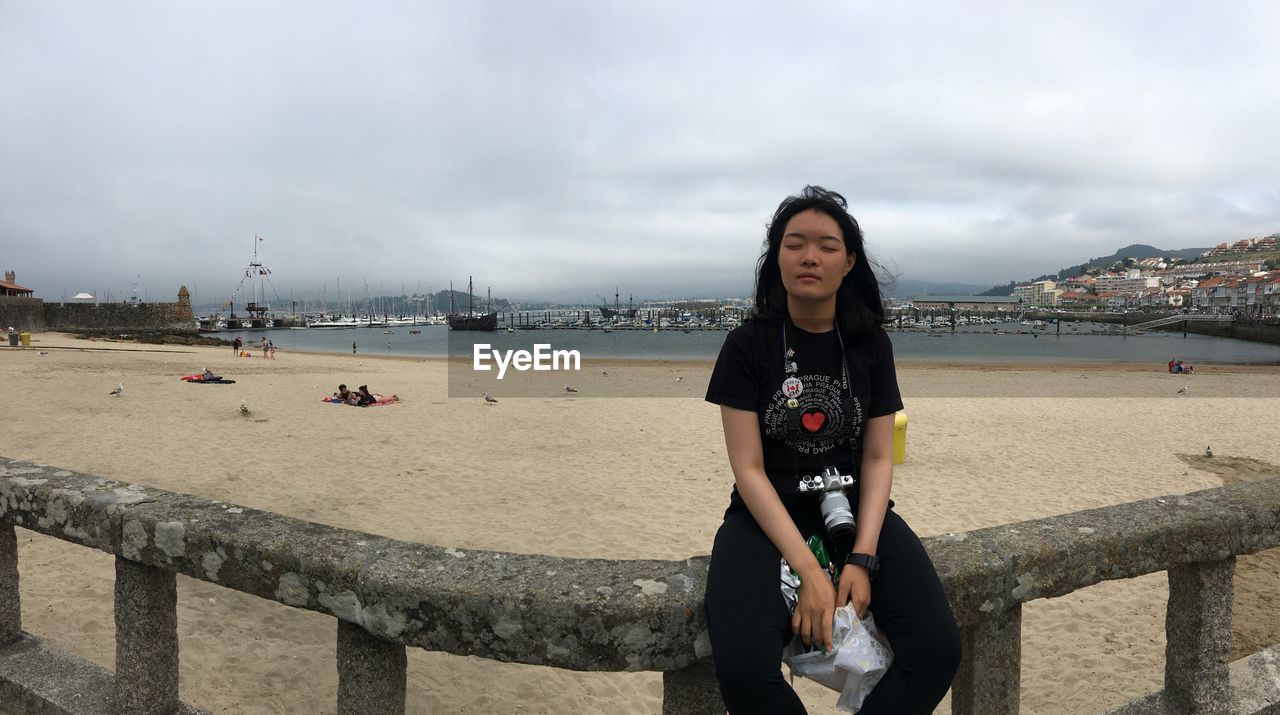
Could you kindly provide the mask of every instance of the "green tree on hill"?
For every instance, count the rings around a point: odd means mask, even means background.
[[[1014,281],[1010,281],[1006,286],[996,286],[977,295],[984,296],[1011,296],[1016,283]]]

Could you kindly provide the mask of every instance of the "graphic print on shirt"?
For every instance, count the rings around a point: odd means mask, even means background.
[[[800,454],[813,455],[823,454],[837,448],[848,449],[851,434],[855,447],[862,431],[863,409],[856,395],[851,402],[839,379],[823,374],[809,374],[798,376],[803,389],[793,396],[794,391],[781,386],[770,397],[762,419],[766,437],[781,441],[790,449]],[[798,405],[793,409],[788,406],[788,401],[795,401]]]

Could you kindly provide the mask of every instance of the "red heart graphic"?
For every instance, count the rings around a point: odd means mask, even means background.
[[[825,422],[825,413],[818,411],[805,413],[801,417],[801,421],[804,428],[811,433],[817,432]]]

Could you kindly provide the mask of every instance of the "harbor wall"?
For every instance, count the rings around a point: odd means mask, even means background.
[[[1261,323],[1249,321],[1239,321],[1226,324],[1187,322],[1185,332],[1216,337],[1225,337],[1280,345],[1280,324],[1270,323]],[[1184,329],[1181,323],[1165,326],[1154,329],[1172,332],[1180,332]]]
[[[190,306],[177,303],[95,304],[47,303],[44,307],[43,316],[47,330],[58,331],[99,330],[123,331],[152,330],[194,330],[194,318]]]
[[[19,332],[76,331],[172,331],[193,332],[195,327],[194,316],[185,287],[179,290],[176,302],[120,303],[52,303],[39,298],[0,296],[0,331],[12,325]]]
[[[1179,332],[1280,345],[1280,322],[1242,319],[1227,323],[1186,321],[1184,330],[1184,323],[1180,322],[1149,329],[1155,331]],[[1086,321],[1133,326],[1164,316],[1156,313],[1112,313],[1035,311],[1028,313],[1028,318],[1041,320]]]
[[[8,296],[0,296],[0,332],[12,325],[18,332],[43,332],[47,330],[44,314],[44,303],[42,299],[35,298]]]

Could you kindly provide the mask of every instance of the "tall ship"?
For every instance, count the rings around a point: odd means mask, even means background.
[[[602,303],[599,309],[604,320],[608,321],[620,316],[625,319],[634,319],[637,313],[637,309],[633,307],[633,296],[629,296],[628,309],[620,309],[619,304],[620,293],[618,288],[615,288],[615,302],[613,308],[609,308],[606,301],[603,296],[596,295],[601,299]]]
[[[255,234],[253,255],[229,301],[223,305],[229,309],[229,316],[224,320],[217,316],[210,316],[199,321],[199,332],[216,332],[221,329],[232,330],[242,330],[271,328],[288,321],[284,318],[278,320],[271,318],[271,308],[267,300],[266,288],[269,284],[274,294],[275,289],[269,280],[272,272],[259,258],[258,244],[264,240]],[[246,315],[238,316],[234,307],[241,291],[245,288],[247,282],[254,296],[244,306]]]
[[[471,277],[469,275],[468,288],[468,311],[466,315],[459,314],[453,309],[454,293],[450,286],[450,314],[447,318],[448,325],[454,330],[487,331],[495,331],[497,327],[497,312],[489,312],[477,315],[472,312],[472,300],[473,294]]]

